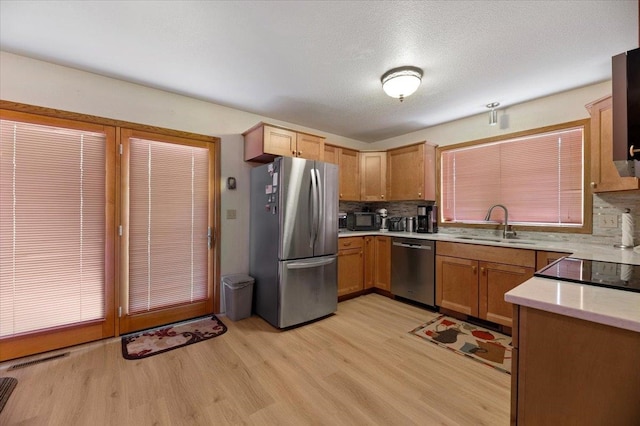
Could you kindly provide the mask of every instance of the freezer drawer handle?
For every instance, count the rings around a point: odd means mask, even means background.
[[[319,261],[303,262],[299,262],[291,263],[287,264],[287,269],[301,269],[314,268],[322,266],[328,265],[335,262],[335,258],[329,258],[331,259],[326,259]]]
[[[431,250],[431,246],[427,246],[416,244],[407,244],[395,242],[392,244],[395,246],[405,247],[407,248],[418,249],[427,250]]]

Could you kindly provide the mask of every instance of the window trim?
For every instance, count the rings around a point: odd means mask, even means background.
[[[517,225],[517,231],[524,231],[568,233],[587,234],[592,234],[593,200],[591,188],[589,185],[591,169],[591,128],[589,119],[583,119],[517,132],[511,133],[493,137],[436,147],[436,174],[438,178],[436,184],[436,199],[438,204],[442,204],[441,172],[442,153],[450,150],[470,147],[530,136],[578,127],[582,127],[584,136],[583,157],[584,166],[583,181],[584,194],[583,199],[583,206],[584,212],[583,225],[579,227],[547,226],[535,226]],[[439,216],[438,221],[440,227],[502,230],[503,224],[444,223]]]

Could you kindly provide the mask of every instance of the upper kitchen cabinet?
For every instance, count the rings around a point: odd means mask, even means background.
[[[360,201],[360,177],[359,155],[358,151],[340,147],[324,143],[324,161],[330,163],[339,165],[339,201]]]
[[[244,139],[244,160],[266,163],[273,161],[274,158],[279,156],[298,157],[315,160],[324,160],[324,138],[271,125],[262,122],[243,133]]]
[[[336,146],[326,143],[324,145],[324,160],[325,162],[334,164],[339,165],[339,154],[340,148]]]
[[[360,201],[360,164],[359,159],[360,155],[358,151],[345,148],[337,148],[337,154],[339,169],[339,201]]]
[[[436,178],[435,171],[435,146],[425,142],[390,150],[387,151],[387,167],[388,201],[413,200],[435,200],[435,182]]]
[[[387,198],[386,166],[387,160],[387,156],[386,152],[360,152],[360,171],[361,169],[360,184],[361,188],[360,193],[360,201],[385,201]]]
[[[613,162],[613,129],[612,97],[608,96],[585,106],[591,115],[591,187],[593,192],[608,192],[640,189],[640,179],[633,177],[620,177],[616,168]]]

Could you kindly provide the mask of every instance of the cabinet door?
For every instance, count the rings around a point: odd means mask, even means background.
[[[339,196],[341,201],[356,201],[360,200],[360,170],[359,155],[358,151],[344,148],[340,148],[339,153],[339,185],[340,191]]]
[[[360,199],[363,201],[384,201],[386,198],[386,152],[360,152],[361,172],[361,182]]]
[[[329,144],[324,143],[324,159],[323,161],[334,164],[338,165],[339,163],[339,152],[340,148]]]
[[[375,276],[374,287],[389,291],[390,291],[391,271],[391,238],[389,237],[376,236],[375,239]]]
[[[478,316],[478,261],[437,255],[436,258],[436,303],[438,306],[476,317]]]
[[[297,132],[296,143],[296,156],[299,157],[314,160],[324,160],[324,138]]]
[[[553,252],[541,251],[536,251],[536,270],[539,270],[543,268],[556,260],[569,255],[570,253]]]
[[[338,242],[339,249],[338,254],[338,296],[354,293],[363,289],[364,258],[363,247],[363,237],[351,237],[349,238],[340,238]]]
[[[375,277],[375,269],[376,264],[375,249],[375,237],[371,236],[365,236],[364,239],[364,288],[366,289],[374,287]]]
[[[278,156],[295,156],[296,148],[296,139],[297,135],[295,132],[265,125],[264,128],[264,152]]]
[[[389,189],[388,200],[417,200],[424,199],[424,179],[425,175],[424,160],[424,144],[419,144],[387,151],[387,180]]]
[[[480,262],[479,291],[479,317],[489,321],[510,327],[512,327],[513,304],[504,301],[504,294],[534,276],[534,268],[509,265],[485,262]]]
[[[613,162],[612,102],[611,97],[607,97],[592,104],[587,106],[591,116],[591,185],[593,192],[606,192],[626,190],[640,189],[640,179],[633,177],[620,177],[616,168]]]
[[[363,289],[363,252],[361,248],[342,250],[338,252],[338,297],[359,291]]]

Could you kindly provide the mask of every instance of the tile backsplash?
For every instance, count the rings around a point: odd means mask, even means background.
[[[634,245],[640,245],[640,190],[606,193],[601,193],[593,196],[593,227],[592,234],[579,234],[523,231],[518,232],[518,236],[524,239],[530,239],[566,241],[608,245],[620,244],[622,238],[621,215],[626,209],[630,209],[634,222]],[[374,211],[380,208],[386,208],[390,217],[395,216],[415,216],[419,205],[433,204],[433,202],[418,201],[396,202],[375,202],[371,203],[359,202],[341,202],[339,204],[340,211],[344,212],[369,210]],[[496,231],[473,228],[440,227],[440,233],[487,235],[494,236]],[[516,225],[514,230],[518,231]]]

